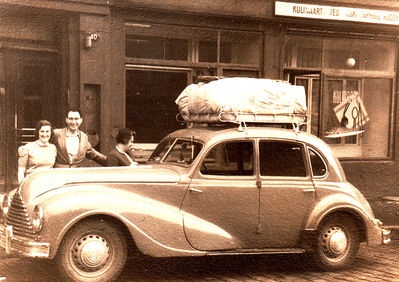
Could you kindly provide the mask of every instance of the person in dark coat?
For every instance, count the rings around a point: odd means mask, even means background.
[[[107,157],[107,166],[137,166],[138,164],[129,153],[133,148],[134,136],[135,132],[127,128],[119,129],[116,139],[117,145],[112,149]]]

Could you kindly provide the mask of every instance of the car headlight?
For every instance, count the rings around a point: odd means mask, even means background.
[[[5,221],[6,220],[9,209],[10,204],[10,200],[8,196],[6,194],[3,199],[2,205],[1,207],[1,211],[2,215],[1,213],[4,223]]]
[[[41,230],[43,225],[44,212],[42,207],[40,205],[36,205],[33,211],[32,218],[32,224],[33,230],[37,232]]]

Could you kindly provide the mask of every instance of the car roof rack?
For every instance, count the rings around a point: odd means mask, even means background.
[[[218,114],[196,115],[192,115],[183,117],[180,113],[177,116],[177,121],[182,124],[186,124],[189,127],[237,127],[235,126],[244,127],[250,126],[253,127],[268,127],[294,129],[295,131],[299,131],[302,127],[308,124],[308,114],[262,114],[244,113],[222,112]]]

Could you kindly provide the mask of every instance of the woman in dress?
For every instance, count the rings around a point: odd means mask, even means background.
[[[134,131],[127,128],[119,129],[116,139],[117,145],[111,151],[107,157],[107,166],[135,166],[139,164],[134,161],[132,157],[129,153],[133,148],[134,136]]]
[[[18,182],[21,183],[24,178],[32,172],[40,169],[51,168],[54,166],[55,160],[57,154],[57,150],[54,144],[49,143],[51,136],[52,130],[52,126],[50,122],[46,120],[40,120],[37,124],[35,130],[35,135],[36,141],[31,142],[19,147],[18,152],[19,156],[18,163]]]

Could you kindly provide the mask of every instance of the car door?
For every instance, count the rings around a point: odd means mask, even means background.
[[[259,197],[259,191],[256,186],[254,148],[254,142],[246,140],[237,140],[217,144],[206,153],[192,179],[189,189],[183,202],[182,209],[184,220],[184,229],[188,242],[195,248],[201,250],[219,250],[249,248],[256,242],[256,230],[258,217]]]
[[[310,208],[315,200],[315,191],[306,159],[305,146],[302,144],[294,141],[274,140],[259,140],[259,168],[261,188],[260,191],[260,223],[261,241],[264,248],[288,248],[297,246],[304,220]]]

